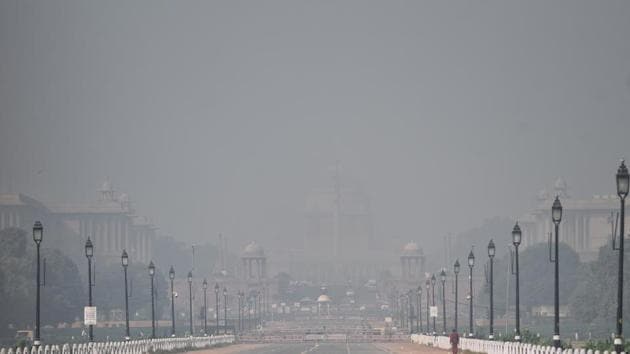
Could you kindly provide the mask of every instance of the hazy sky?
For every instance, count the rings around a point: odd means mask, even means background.
[[[165,233],[194,242],[221,232],[242,239],[302,239],[305,196],[312,188],[327,184],[328,167],[340,159],[344,173],[361,182],[371,196],[377,236],[427,240],[473,227],[494,214],[515,217],[528,210],[538,190],[564,175],[572,194],[580,196],[613,192],[617,159],[630,153],[630,1],[285,1],[40,1],[4,0],[0,2],[0,187],[3,192],[23,192],[45,201],[94,201],[97,189],[107,175],[118,190],[128,192],[140,213],[149,216]]]

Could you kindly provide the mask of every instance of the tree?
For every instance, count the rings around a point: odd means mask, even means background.
[[[97,306],[100,318],[114,319],[109,316],[112,310],[124,311],[124,278],[123,269],[121,265],[117,263],[108,264],[97,270],[96,275],[95,287],[93,293],[95,306]],[[150,278],[147,266],[141,263],[131,263],[128,267],[128,277],[130,292],[131,295],[129,301],[130,319],[140,319],[151,320],[151,293]],[[162,315],[164,307],[170,303],[169,287],[165,278],[164,274],[168,272],[168,268],[162,269],[159,265],[156,268],[154,283],[156,298],[156,319],[160,319]]]
[[[521,313],[529,312],[532,306],[541,305],[552,305],[554,301],[554,265],[549,260],[549,251],[547,243],[539,243],[519,251],[520,302]],[[509,271],[511,256],[507,254],[503,257],[495,260],[494,269],[494,293],[495,315],[503,315],[509,307],[514,306],[513,300],[515,296],[514,276]],[[578,254],[566,244],[560,242],[559,251],[560,265],[559,298],[561,306],[567,304],[577,285],[578,271],[581,267]],[[487,286],[480,299],[482,304],[489,304]],[[510,303],[506,306],[507,275],[510,277],[509,295]]]
[[[598,336],[607,336],[615,331],[617,303],[617,287],[618,251],[613,251],[610,243],[600,248],[597,260],[582,269],[579,275],[580,283],[571,299],[570,308],[572,313],[578,321],[584,324],[585,329]],[[624,281],[624,294],[627,298],[630,293],[630,282]],[[630,310],[628,306],[624,306],[623,318],[630,318]],[[626,275],[630,270],[630,266],[626,260],[623,267]],[[624,327],[624,333],[629,334],[628,326]]]
[[[173,265],[175,269],[177,278],[185,278],[188,272],[192,267],[192,248],[184,243],[176,240],[168,236],[157,237],[154,243],[154,261],[158,264],[162,264],[166,266]],[[215,268],[218,257],[218,248],[214,245],[209,243],[205,243],[200,245],[195,245],[195,269],[202,270],[204,274],[210,274],[220,270]]]
[[[0,314],[0,327],[2,331],[9,330],[9,326],[16,328],[33,327],[35,318],[36,268],[36,253],[35,246],[26,231],[16,228],[0,229],[0,299]],[[77,267],[72,261],[58,250],[48,248],[42,244],[41,253],[42,259],[46,258],[46,286],[41,288],[41,317],[42,325],[52,325],[62,322],[70,322],[82,315],[84,292]]]

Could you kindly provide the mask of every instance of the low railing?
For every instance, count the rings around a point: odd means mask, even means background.
[[[165,338],[110,342],[98,342],[75,344],[47,345],[18,348],[0,348],[0,354],[144,354],[159,351],[175,351],[187,349],[198,349],[226,344],[231,344],[235,342],[235,337],[232,335],[219,335],[221,336],[198,337]]]
[[[511,342],[493,341],[478,339],[461,338],[459,342],[459,349],[462,351],[466,350],[470,352],[492,354],[616,354],[615,351],[597,351],[582,349],[562,349],[549,346],[533,345],[534,344]],[[445,336],[433,336],[413,334],[411,337],[411,342],[431,346],[443,349],[451,349],[449,337]],[[625,354],[625,352],[620,353]]]

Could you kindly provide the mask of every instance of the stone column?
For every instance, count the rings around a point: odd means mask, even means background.
[[[402,278],[405,279],[407,278],[406,273],[406,271],[405,258],[403,257],[400,258],[401,264],[401,268]]]

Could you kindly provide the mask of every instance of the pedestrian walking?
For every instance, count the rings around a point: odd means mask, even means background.
[[[455,328],[454,327],[449,337],[449,340],[451,345],[451,349],[453,354],[457,354],[458,350],[458,346],[460,337],[458,332],[457,332]]]

